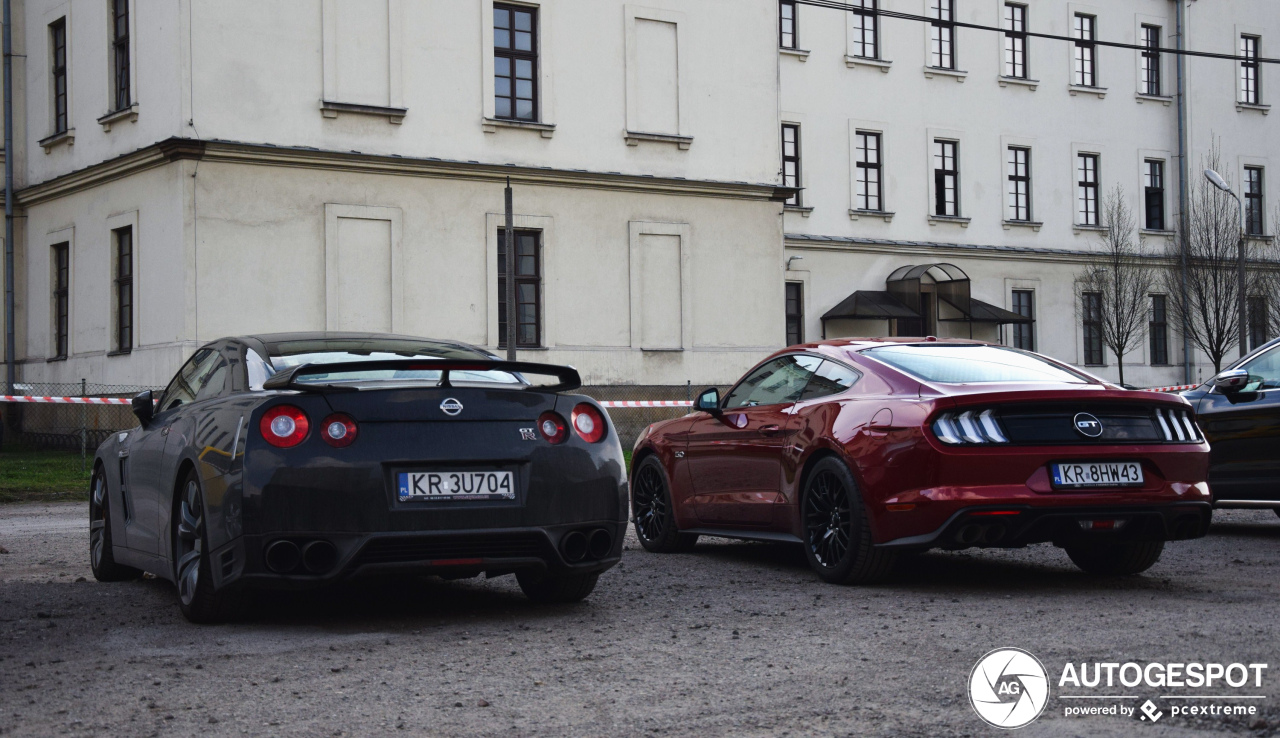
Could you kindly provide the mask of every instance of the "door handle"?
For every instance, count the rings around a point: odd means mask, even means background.
[[[761,435],[772,437],[781,434],[781,427],[778,425],[767,425],[759,428],[758,431]]]

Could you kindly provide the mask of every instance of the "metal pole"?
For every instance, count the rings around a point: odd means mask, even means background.
[[[87,450],[87,405],[80,405],[82,429],[81,427],[81,445],[82,473],[85,471]],[[87,397],[87,382],[85,378],[81,379],[81,397]]]
[[[513,204],[513,193],[508,176],[504,193],[505,201],[505,222],[504,233],[505,255],[505,287],[506,321],[506,336],[507,342],[506,351],[507,361],[517,361],[516,345],[519,322],[517,312],[515,277],[516,273],[516,260],[518,256],[518,249],[515,242]]]
[[[1189,219],[1189,176],[1186,85],[1185,55],[1178,54],[1177,61],[1178,145],[1179,149],[1179,224],[1181,233],[1180,244],[1180,281],[1181,329],[1183,344],[1184,384],[1193,384],[1193,364],[1188,309],[1188,275]],[[1185,0],[1176,0],[1177,50],[1182,51],[1186,49],[1185,36]]]
[[[16,364],[14,267],[13,202],[14,195],[13,180],[13,125],[11,0],[3,0],[3,84],[4,90],[3,109],[5,182],[4,187],[5,229],[5,348],[6,370],[6,394],[14,395]]]
[[[1238,243],[1237,276],[1238,280],[1239,340],[1239,354],[1242,359],[1248,352],[1248,335],[1246,277],[1246,238],[1245,211],[1243,201],[1240,197],[1232,193],[1239,205],[1240,221],[1240,231]]]

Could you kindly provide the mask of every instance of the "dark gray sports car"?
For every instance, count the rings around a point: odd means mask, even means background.
[[[535,601],[572,602],[588,596],[601,573],[619,562],[627,517],[627,481],[622,448],[607,415],[592,398],[571,394],[582,382],[570,367],[504,361],[467,344],[410,337],[365,334],[299,333],[220,339],[197,350],[159,396],[147,391],[132,402],[141,427],[119,433],[98,448],[91,485],[91,562],[100,582],[135,578],[145,571],[177,583],[182,613],[193,622],[217,621],[237,609],[247,588],[308,588],[370,573],[434,574],[450,578],[515,574],[522,590]]]

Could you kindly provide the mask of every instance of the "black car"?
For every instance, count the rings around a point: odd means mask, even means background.
[[[571,602],[588,596],[601,573],[619,562],[627,517],[627,482],[622,448],[608,416],[593,399],[571,393],[582,381],[572,367],[501,361],[481,349],[455,342],[373,334],[297,333],[221,339],[198,349],[159,396],[147,391],[132,401],[142,426],[113,436],[96,452],[91,488],[91,563],[100,582],[133,578],[145,571],[177,583],[183,615],[196,623],[220,620],[239,608],[247,589],[309,588],[368,573],[433,574],[448,578],[515,574],[522,590],[534,601]]]
[[[1209,482],[1216,506],[1222,508],[1271,508],[1280,516],[1280,338],[1261,346],[1203,385],[1183,394],[1196,408],[1199,424],[1211,446]]]

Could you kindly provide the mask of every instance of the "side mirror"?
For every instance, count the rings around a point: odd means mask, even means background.
[[[714,414],[718,414],[722,408],[720,407],[721,401],[719,391],[716,387],[712,387],[703,390],[698,396],[694,405],[696,410],[708,412]]]
[[[155,408],[154,403],[153,391],[147,390],[135,396],[131,401],[132,410],[134,414],[139,420],[142,427],[145,428],[150,424],[153,417]]]
[[[1211,379],[1210,383],[1212,387],[1222,394],[1233,394],[1240,391],[1249,384],[1250,376],[1247,370],[1243,369],[1230,369],[1222,372]]]

